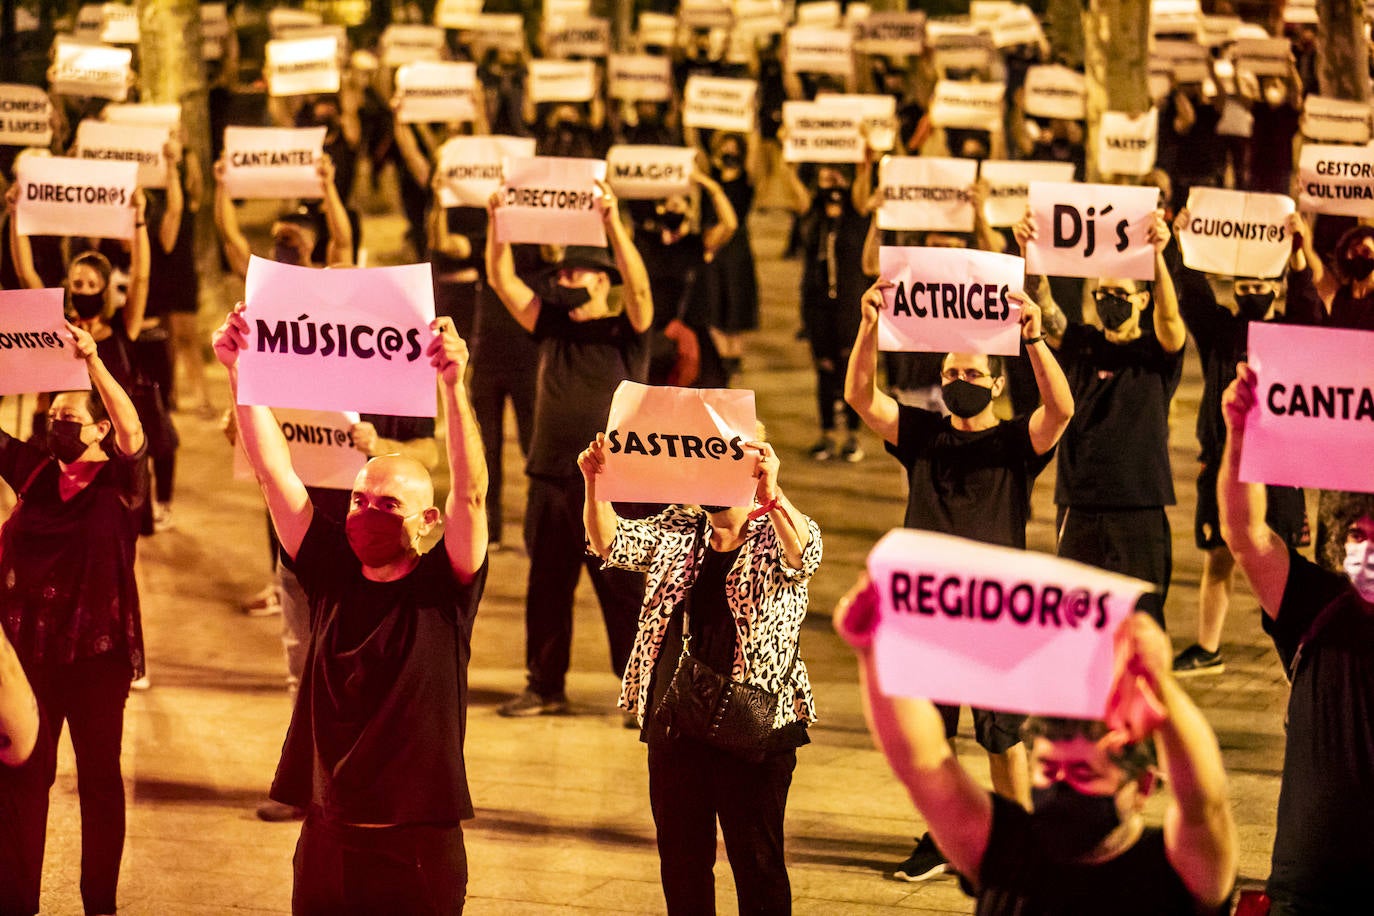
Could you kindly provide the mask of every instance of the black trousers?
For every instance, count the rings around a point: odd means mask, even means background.
[[[1172,546],[1170,525],[1164,507],[1117,509],[1061,506],[1058,512],[1058,556],[1144,580],[1153,584],[1157,592],[1142,596],[1137,609],[1148,613],[1164,628],[1164,607],[1172,572]]]
[[[475,366],[470,387],[474,413],[480,430],[489,477],[487,495],[488,533],[489,542],[494,544],[502,542],[503,510],[502,497],[503,475],[502,455],[504,439],[505,404],[509,398],[515,413],[518,440],[522,456],[528,454],[533,430],[535,393],[535,364],[532,360],[525,363],[506,366],[483,364]]]
[[[292,912],[298,916],[365,916],[384,913],[399,916],[435,916],[463,913],[468,871],[462,828],[419,825],[371,828],[330,823],[313,809],[303,824],[293,860]]]
[[[525,522],[525,540],[530,563],[526,607],[526,654],[529,688],[541,696],[550,697],[563,694],[572,645],[574,595],[584,565],[587,569],[600,604],[608,638],[613,674],[623,676],[636,632],[639,609],[645,588],[643,574],[621,569],[601,569],[601,560],[586,553],[582,510],[584,493],[581,475],[565,478],[530,477]]]
[[[649,793],[657,836],[661,879],[669,916],[710,916],[715,913],[714,873],[717,819],[736,886],[739,915],[791,914],[791,893],[784,855],[784,822],[786,802],[797,757],[794,749],[771,753],[758,765],[688,738],[669,738],[651,729],[648,738]]]
[[[76,760],[82,836],[80,889],[86,914],[114,914],[125,831],[125,801],[120,762],[125,703],[133,673],[124,651],[113,651],[65,665],[51,666],[32,673],[33,688],[49,727],[48,736],[55,748],[65,721],[69,725]],[[50,786],[55,772],[56,753],[46,755],[53,772],[47,773],[45,783]],[[41,865],[45,836],[39,835],[36,861]]]

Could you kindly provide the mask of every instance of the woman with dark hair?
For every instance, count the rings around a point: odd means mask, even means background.
[[[76,759],[82,826],[82,896],[86,914],[114,914],[124,835],[125,807],[120,761],[124,708],[132,680],[144,673],[143,637],[134,562],[140,517],[148,492],[143,464],[145,436],[134,404],[102,358],[95,340],[83,328],[68,324],[75,355],[86,362],[93,388],[54,395],[49,409],[46,447],[19,440],[0,429],[0,476],[17,492],[19,505],[0,531],[0,619],[32,685],[45,722],[44,787],[51,786],[55,768],[55,749],[64,721],[70,723]],[[32,875],[0,874],[0,883],[31,881],[31,914],[37,911],[37,877],[41,872],[45,830],[36,828],[25,837],[25,859],[35,870]]]
[[[759,324],[759,298],[756,267],[748,225],[758,181],[760,152],[757,134],[747,137],[736,133],[716,132],[710,139],[710,177],[718,183],[734,211],[738,228],[719,249],[707,267],[706,275],[712,337],[729,376],[740,371],[744,350],[743,333],[757,329]],[[709,211],[705,221],[712,222]]]

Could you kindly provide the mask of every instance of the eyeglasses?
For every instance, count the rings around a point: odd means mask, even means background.
[[[942,370],[941,377],[946,381],[955,381],[961,378],[966,381],[973,383],[977,383],[983,380],[991,377],[990,374],[975,368],[964,369],[950,368]]]

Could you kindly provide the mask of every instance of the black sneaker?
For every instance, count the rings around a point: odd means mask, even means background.
[[[918,839],[916,846],[908,858],[896,868],[892,875],[896,879],[914,883],[932,879],[948,872],[949,868],[947,860],[928,833]]]
[[[562,694],[552,697],[544,697],[531,690],[527,689],[503,704],[496,710],[501,717],[527,717],[541,715],[561,715],[569,712],[569,705],[566,696]]]
[[[1182,677],[1219,674],[1224,672],[1225,666],[1219,651],[1211,652],[1197,644],[1193,644],[1178,654],[1173,661],[1172,668],[1175,676]]]

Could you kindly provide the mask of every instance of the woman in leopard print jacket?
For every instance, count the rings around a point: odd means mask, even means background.
[[[578,458],[586,483],[584,517],[590,549],[612,565],[646,572],[646,588],[635,644],[624,676],[620,705],[638,715],[648,752],[651,805],[656,825],[662,882],[669,915],[714,913],[714,863],[717,818],[734,875],[740,914],[790,913],[790,887],[784,859],[783,820],[798,745],[807,744],[806,725],[816,719],[807,669],[796,653],[807,606],[808,582],[821,562],[821,538],[817,523],[798,511],[777,488],[778,457],[765,441],[745,443],[759,454],[755,506],[673,506],[646,520],[619,519],[610,503],[596,499],[596,479],[604,463],[605,437],[601,434]],[[779,694],[772,747],[762,762],[753,763],[685,736],[670,735],[652,714],[671,680],[683,647],[684,619],[689,627],[691,655],[717,672]]]

